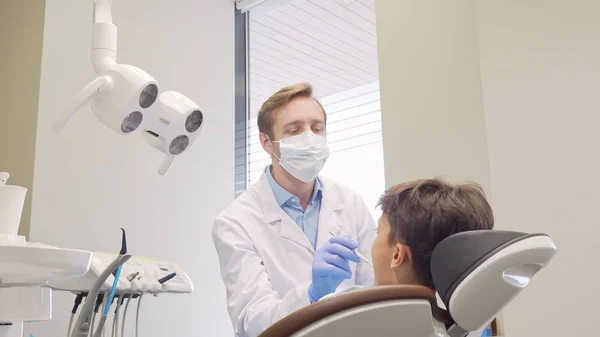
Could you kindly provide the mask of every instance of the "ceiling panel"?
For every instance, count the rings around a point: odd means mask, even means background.
[[[293,0],[280,6],[256,14],[250,13],[249,33],[250,113],[254,117],[265,100],[278,89],[291,84],[307,81],[313,85],[317,97],[327,97],[354,88],[378,81],[378,68],[374,0]]]

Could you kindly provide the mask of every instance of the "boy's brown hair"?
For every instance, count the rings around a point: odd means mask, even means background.
[[[390,227],[389,244],[402,243],[410,248],[412,257],[412,265],[416,276],[423,285],[434,288],[430,267],[430,262],[432,253],[437,244],[447,237],[460,232],[475,230],[488,230],[493,228],[494,224],[493,212],[481,186],[473,183],[453,185],[441,179],[429,179],[409,182],[395,186],[385,191],[378,204],[387,218]]]

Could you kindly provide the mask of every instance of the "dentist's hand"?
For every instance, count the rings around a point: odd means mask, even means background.
[[[311,303],[318,301],[321,297],[334,292],[339,285],[346,279],[352,278],[352,273],[349,265],[349,261],[360,262],[360,258],[352,251],[358,247],[358,243],[349,237],[341,236],[332,236],[330,240],[317,250],[314,257],[312,268],[312,282],[308,289],[308,295]]]

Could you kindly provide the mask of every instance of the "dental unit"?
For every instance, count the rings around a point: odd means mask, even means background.
[[[87,251],[61,248],[39,243],[27,242],[24,237],[17,234],[27,189],[19,186],[7,185],[9,174],[0,172],[1,181],[0,188],[0,337],[22,337],[24,323],[48,320],[52,318],[52,299],[53,291],[63,291],[75,293],[75,301],[68,330],[67,337],[99,336],[104,335],[107,329],[105,325],[110,309],[116,307],[112,325],[118,325],[120,308],[126,300],[122,321],[121,337],[126,330],[125,316],[132,300],[137,300],[137,316],[139,316],[140,301],[143,295],[180,294],[190,293],[194,290],[192,282],[184,270],[173,263],[145,257],[128,254],[124,229],[122,235],[122,249],[118,254]],[[113,327],[113,336],[119,336],[119,328]],[[75,323],[73,321],[80,305],[81,310]],[[136,337],[139,329],[136,318]],[[101,305],[103,310],[99,312]]]

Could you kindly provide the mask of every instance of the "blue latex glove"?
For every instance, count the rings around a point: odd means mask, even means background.
[[[308,295],[311,303],[318,301],[321,297],[334,292],[341,283],[346,279],[352,278],[352,273],[349,265],[349,261],[360,262],[360,259],[353,250],[358,247],[358,243],[349,237],[341,236],[332,236],[330,240],[317,250],[313,259],[312,272],[312,282],[308,289]]]

